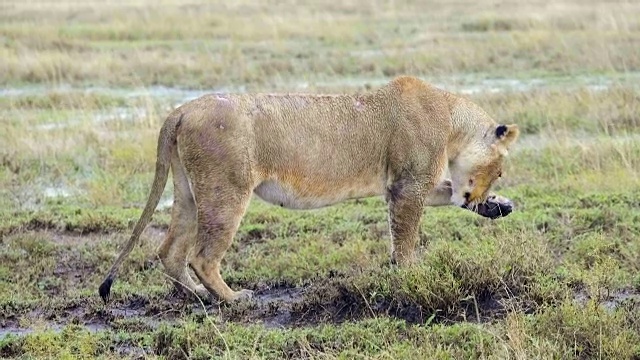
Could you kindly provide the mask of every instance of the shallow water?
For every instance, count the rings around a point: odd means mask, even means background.
[[[602,91],[617,85],[636,86],[640,83],[640,72],[606,76],[571,76],[536,78],[487,78],[474,74],[464,74],[430,79],[426,76],[421,77],[437,86],[462,94],[469,95],[484,93],[521,92],[543,89],[557,89],[571,87],[582,87],[594,91]],[[154,86],[141,88],[77,87],[66,85],[52,87],[36,85],[0,89],[0,98],[45,95],[50,93],[83,92],[130,98],[150,98],[169,103],[173,108],[203,95],[213,93],[246,93],[246,86],[234,86],[205,89],[186,89],[162,86]],[[284,81],[274,84],[275,92],[303,92],[314,93],[321,89],[340,89],[348,88],[361,89],[366,86],[375,88],[388,83],[393,77],[347,77],[338,79],[303,81]],[[50,131],[64,129],[86,123],[86,117],[98,123],[105,123],[115,121],[135,121],[149,116],[148,109],[130,106],[132,107],[112,107],[83,113],[83,119],[68,119],[63,122],[52,122],[39,124],[33,127],[34,130]]]
[[[492,78],[484,77],[474,74],[466,74],[436,77],[419,76],[423,79],[432,83],[436,86],[452,91],[468,95],[486,92],[490,93],[511,92],[524,92],[539,89],[551,88],[584,87],[592,91],[602,91],[618,84],[623,84],[636,87],[640,78],[640,73],[629,73],[609,76],[564,76],[537,78]],[[382,86],[394,78],[392,77],[369,78],[365,77],[351,77],[341,79],[319,80],[312,83],[308,82],[301,82],[293,85],[299,89],[307,89],[315,87],[335,88],[348,87],[360,88],[366,85],[373,87]]]
[[[601,305],[602,305],[605,310],[612,312],[626,303],[640,303],[640,294],[633,290],[629,289],[622,289],[624,290],[613,291],[609,294],[596,302]],[[586,306],[591,298],[585,290],[580,290],[574,296],[574,301],[581,306]]]
[[[60,121],[42,123],[32,127],[33,130],[49,131],[60,130],[82,125],[87,123],[87,119],[91,122],[95,123],[122,122],[132,122],[137,120],[146,118],[148,116],[148,112],[144,107],[112,107],[90,112],[85,112],[82,114],[82,118],[70,118],[62,122]]]
[[[464,74],[433,77],[423,75],[419,76],[437,86],[456,92],[466,94],[508,92],[521,92],[535,89],[550,88],[585,87],[593,91],[602,91],[618,84],[624,84],[630,86],[638,86],[640,78],[640,72],[631,72],[623,74],[601,75],[556,76],[534,78],[491,78],[476,74]],[[50,93],[84,92],[129,98],[147,98],[166,99],[180,104],[209,93],[247,93],[247,87],[243,85],[193,89],[187,89],[175,87],[155,86],[132,88],[91,86],[87,87],[81,87],[69,85],[48,86],[40,85],[26,86],[0,89],[0,98],[44,95]],[[270,86],[280,92],[297,91],[305,91],[312,92],[316,88],[362,88],[366,86],[376,87],[386,84],[394,77],[346,77],[333,79],[313,79],[304,81],[294,80],[277,81]]]
[[[73,192],[70,188],[63,186],[46,186],[42,191],[44,197],[49,198],[57,198],[62,197],[62,198],[71,196]]]
[[[488,78],[473,74],[463,74],[429,79],[427,75],[421,77],[440,87],[464,94],[511,92],[523,92],[538,89],[555,89],[571,87],[585,87],[593,91],[602,91],[618,84],[633,86],[640,84],[640,72],[606,76],[602,75],[584,76],[571,76],[536,78]],[[67,85],[53,86],[33,85],[29,86],[0,89],[0,98],[43,95],[50,93],[81,92],[95,93],[128,98],[151,98],[176,106],[205,94],[230,92],[241,93],[246,92],[246,87],[242,86],[221,87],[206,89],[186,89],[162,86],[138,87],[140,88],[80,87]],[[99,124],[137,122],[150,116],[149,109],[142,107],[124,107],[120,106],[79,113],[77,118],[71,118],[61,121],[41,123],[32,127],[34,131],[58,131],[93,122]],[[317,92],[319,88],[335,89],[348,88],[379,87],[390,81],[391,77],[347,77],[338,79],[299,81],[282,81],[272,86],[277,89],[288,89],[292,92]],[[604,140],[603,136],[582,135],[573,133],[567,136],[555,137],[546,135],[522,136],[514,150],[538,149],[558,145],[571,146],[589,144]],[[44,186],[38,188],[35,194],[39,194],[41,198],[68,198],[79,194],[64,186]],[[620,142],[631,141],[640,141],[640,135],[629,135],[610,138]],[[172,199],[166,198],[157,207],[162,210],[171,207]],[[22,207],[39,208],[32,200]],[[123,136],[123,132],[118,130],[119,136]]]
[[[11,335],[16,336],[25,336],[34,333],[40,333],[44,331],[50,331],[54,333],[61,333],[64,329],[65,325],[61,324],[53,323],[45,323],[47,324],[41,327],[29,328],[23,328],[15,326],[9,326],[0,328],[0,339]],[[86,330],[95,333],[109,329],[106,325],[97,323],[88,323],[81,326]]]

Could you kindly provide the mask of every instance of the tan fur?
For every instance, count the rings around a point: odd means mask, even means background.
[[[269,95],[265,94],[225,95],[206,95],[182,105],[170,114],[159,136],[157,169],[150,199],[127,245],[112,267],[99,292],[106,299],[117,268],[132,248],[157,205],[171,165],[175,190],[175,199],[169,233],[160,250],[160,255],[167,272],[181,288],[190,291],[207,291],[223,300],[230,301],[252,295],[248,290],[232,291],[220,276],[220,263],[233,238],[253,193],[281,207],[307,209],[331,205],[348,199],[384,195],[388,203],[393,260],[402,265],[413,262],[423,206],[466,205],[483,201],[501,170],[502,158],[519,134],[516,125],[509,125],[499,139],[496,135],[497,124],[481,109],[470,101],[434,87],[414,77],[399,77],[376,91],[357,95]],[[198,287],[186,271],[189,264],[204,286]],[[452,177],[445,180],[447,166]]]

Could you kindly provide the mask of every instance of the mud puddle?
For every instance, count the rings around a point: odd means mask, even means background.
[[[461,322],[490,323],[503,319],[510,311],[533,313],[538,309],[538,305],[524,302],[516,296],[507,299],[496,293],[475,294],[440,310],[425,308],[397,294],[376,299],[367,298],[347,285],[342,287],[330,278],[300,286],[293,286],[289,284],[255,285],[253,299],[231,304],[222,304],[208,300],[200,301],[176,292],[151,298],[146,295],[131,295],[126,298],[111,302],[105,306],[97,299],[88,299],[67,304],[64,308],[30,311],[20,317],[12,316],[0,318],[0,339],[10,335],[21,336],[43,331],[63,332],[68,325],[75,325],[90,332],[113,331],[145,332],[152,331],[164,325],[179,327],[184,320],[199,322],[212,321],[216,323],[231,322],[250,325],[261,324],[266,328],[283,328],[313,326],[331,323],[336,324],[373,317],[386,316],[402,319],[412,324],[451,323]],[[636,291],[627,289],[612,293],[596,302],[608,311],[613,311],[620,307],[640,305],[640,295]],[[585,290],[576,291],[575,301],[582,306],[587,306],[590,298]]]
[[[49,232],[41,232],[51,242],[69,249],[60,253],[61,264],[54,269],[52,275],[60,281],[47,293],[57,301],[7,305],[0,314],[0,339],[10,335],[21,336],[44,331],[62,332],[70,325],[92,332],[108,331],[149,332],[163,326],[180,326],[184,321],[195,322],[212,321],[216,323],[260,324],[266,328],[285,328],[315,326],[321,324],[335,324],[375,317],[394,317],[413,324],[449,323],[464,322],[487,323],[498,321],[513,311],[531,313],[538,310],[539,304],[527,301],[528,296],[519,296],[519,284],[505,284],[509,291],[477,289],[464,298],[453,298],[446,300],[416,298],[390,283],[388,289],[382,292],[376,280],[378,275],[384,283],[385,271],[374,275],[368,269],[365,274],[358,271],[334,272],[298,283],[272,281],[245,284],[231,283],[232,288],[247,288],[254,291],[253,299],[225,305],[208,299],[201,301],[174,291],[149,293],[142,289],[118,293],[106,306],[93,291],[88,295],[65,297],[69,288],[87,288],[94,285],[87,282],[85,273],[96,273],[95,261],[89,261],[76,250],[82,246],[106,241],[101,234],[83,235]],[[596,302],[609,311],[628,306],[639,306],[640,294],[634,289],[627,289],[601,296]],[[143,235],[152,246],[164,237],[167,229],[150,226]],[[575,300],[582,305],[589,305],[589,294],[584,290],[576,290]],[[156,260],[152,260],[146,268],[160,266]]]
[[[292,304],[303,301],[304,288],[294,287],[265,287],[255,290],[253,299],[229,305],[225,305],[207,300],[201,301],[173,292],[161,298],[150,299],[144,296],[134,295],[128,299],[110,303],[106,305],[96,304],[97,299],[88,299],[61,309],[33,310],[19,317],[10,315],[0,320],[0,339],[9,336],[24,336],[35,332],[50,331],[58,333],[64,331],[65,327],[71,325],[79,326],[90,332],[126,330],[133,331],[151,331],[163,325],[179,325],[180,320],[190,316],[203,321],[208,318],[216,322],[223,321],[231,321],[250,324],[262,323],[267,328],[288,327],[296,320],[292,318]]]
[[[0,338],[9,335],[22,336],[38,331],[47,330],[57,332],[64,331],[65,327],[72,324],[91,332],[108,331],[150,332],[163,325],[178,326],[186,319],[197,322],[212,321],[217,323],[232,322],[243,324],[261,324],[266,328],[281,328],[315,326],[321,324],[345,322],[380,316],[389,316],[403,319],[410,323],[427,324],[434,322],[478,321],[487,322],[502,318],[505,312],[502,303],[494,296],[480,296],[474,301],[465,301],[457,305],[456,313],[440,314],[406,301],[388,298],[373,302],[367,300],[359,294],[342,287],[331,289],[335,284],[330,278],[299,286],[283,284],[253,286],[254,294],[253,299],[231,304],[222,304],[206,300],[201,302],[196,299],[174,292],[155,298],[150,298],[144,295],[133,295],[123,300],[112,301],[105,306],[96,299],[75,302],[62,309],[55,309],[32,311],[19,318],[0,319],[1,330]],[[19,325],[30,323],[38,324],[34,327]]]
[[[581,306],[587,306],[591,300],[595,300],[595,302],[603,307],[607,311],[612,312],[620,307],[627,306],[640,306],[640,293],[634,289],[622,289],[604,294],[597,295],[594,299],[586,290],[582,289],[577,291],[574,297],[574,301]]]

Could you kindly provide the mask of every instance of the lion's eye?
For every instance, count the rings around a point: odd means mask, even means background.
[[[474,180],[473,179],[469,179],[469,186],[473,186],[474,182]]]
[[[499,172],[498,177],[501,177],[502,176],[502,172]]]

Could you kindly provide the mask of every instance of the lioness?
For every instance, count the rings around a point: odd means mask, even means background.
[[[489,191],[495,180],[500,177],[503,158],[519,133],[517,125],[498,125],[482,109],[471,102],[413,77],[398,77],[378,90],[358,95],[278,95],[260,94],[228,95],[215,94],[202,96],[175,109],[164,122],[159,135],[155,176],[147,204],[128,241],[99,288],[100,297],[107,301],[117,269],[135,245],[157,206],[171,169],[175,196],[170,229],[158,253],[166,271],[177,287],[187,292],[210,293],[227,302],[251,296],[250,290],[232,291],[220,276],[220,263],[230,245],[253,194],[271,203],[293,209],[309,209],[323,207],[349,199],[385,195],[389,210],[392,262],[403,265],[413,262],[423,207],[453,204],[492,218],[503,216],[511,211],[510,201],[493,197]],[[188,272],[189,265],[203,284],[198,287]],[[443,178],[448,167],[451,179]]]

